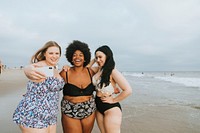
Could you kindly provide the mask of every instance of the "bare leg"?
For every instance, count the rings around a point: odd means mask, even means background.
[[[95,112],[93,112],[93,114],[88,117],[81,120],[82,127],[83,129],[83,133],[91,133],[94,125],[95,117]]]
[[[52,125],[48,127],[49,131],[48,133],[56,133],[56,124],[55,124],[53,125]]]
[[[103,121],[104,117],[103,119],[104,116],[98,111],[96,111],[96,116],[97,124],[101,132],[101,133],[105,133],[104,122],[103,123],[104,119]]]
[[[19,126],[22,132],[23,133],[48,133],[48,130],[50,129],[46,128],[41,129],[35,128],[27,128],[20,125],[21,126]]]
[[[104,123],[105,131],[108,133],[120,133],[121,124],[122,118],[122,114],[121,110],[117,107],[113,107],[115,108],[112,108],[106,111],[105,111],[104,115],[105,113],[104,118]]]
[[[63,133],[82,133],[82,130],[81,121],[77,119],[71,118],[66,115],[62,113],[62,121]]]

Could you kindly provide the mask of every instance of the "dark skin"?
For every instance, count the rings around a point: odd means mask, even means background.
[[[63,69],[60,73],[61,77],[65,80],[66,83],[69,83],[74,85],[82,89],[86,88],[91,82],[90,76],[86,67],[84,68],[85,67],[80,68],[72,67],[67,71],[68,80],[67,82],[66,75],[66,73]],[[76,97],[70,96],[64,96],[64,98],[65,98],[71,102],[75,103],[88,101],[89,100],[91,96],[80,96]],[[94,73],[90,68],[89,70],[92,77],[94,74]]]
[[[77,50],[74,55],[72,61],[73,59],[73,62],[74,66],[70,68],[67,72],[67,79],[66,76],[66,71],[62,70],[60,73],[61,77],[65,80],[66,83],[69,83],[74,85],[80,88],[80,89],[84,89],[91,83],[91,79],[87,69],[88,68],[83,66],[84,62],[84,57],[81,51]],[[62,113],[62,124],[64,133],[91,133],[94,125],[95,117],[95,112],[93,112],[92,115],[89,116],[83,119],[77,119],[69,117],[66,115]],[[63,98],[68,101],[74,103],[78,103],[88,101],[92,96],[92,95],[90,96],[64,96]],[[94,74],[94,73],[90,68],[89,70],[92,77]]]

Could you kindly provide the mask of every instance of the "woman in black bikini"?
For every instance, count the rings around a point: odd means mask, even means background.
[[[67,60],[71,63],[72,67],[66,72],[65,70],[61,71],[61,75],[65,81],[65,85],[63,89],[63,98],[61,102],[62,122],[63,129],[64,133],[91,133],[94,124],[95,118],[95,113],[96,107],[94,98],[93,93],[95,89],[95,88],[92,83],[92,77],[94,74],[92,70],[86,67],[86,65],[90,62],[91,54],[87,44],[84,43],[79,41],[73,41],[66,49],[66,56]]]
[[[132,93],[132,89],[128,82],[125,78],[115,67],[115,62],[113,56],[112,50],[106,45],[99,47],[95,52],[95,59],[90,64],[90,66],[95,73],[96,73],[93,77],[93,84],[95,85],[96,89],[96,96],[95,100],[97,109],[96,114],[96,118],[98,126],[101,132],[102,133],[120,133],[121,124],[122,120],[122,114],[121,107],[119,102],[120,102],[126,98]],[[115,88],[117,84],[121,90],[119,94],[115,96]],[[91,66],[94,62],[95,61],[98,65],[98,67],[91,67]]]

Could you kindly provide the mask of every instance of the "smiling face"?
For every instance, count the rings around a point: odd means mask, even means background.
[[[74,66],[78,67],[82,67],[84,63],[84,55],[80,50],[76,50],[73,55],[72,57],[72,61],[74,65]]]
[[[45,61],[47,65],[52,66],[56,66],[60,58],[60,49],[58,47],[54,46],[50,47],[47,49],[47,50],[44,54],[44,55],[46,59],[46,61]]]
[[[101,67],[103,67],[106,61],[106,56],[103,52],[99,51],[97,51],[95,55],[96,60],[97,64]]]

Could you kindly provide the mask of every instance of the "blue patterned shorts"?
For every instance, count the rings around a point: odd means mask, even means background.
[[[13,115],[13,120],[16,124],[21,125],[25,127],[32,128],[45,128],[49,126],[49,125],[53,125],[56,124],[57,120],[57,113],[52,110],[54,109],[50,110],[48,106],[42,105],[44,106],[38,106],[35,104],[31,102],[27,102],[27,100],[22,100],[15,111]]]
[[[57,120],[57,117],[59,109],[58,105],[59,101],[59,92],[65,84],[64,80],[60,80],[56,78],[52,77],[48,77],[44,82],[38,83],[33,82],[29,81],[27,87],[27,92],[23,97],[13,114],[13,120],[16,124],[21,125],[28,128],[39,128],[39,129],[48,127],[48,126],[56,124]]]

